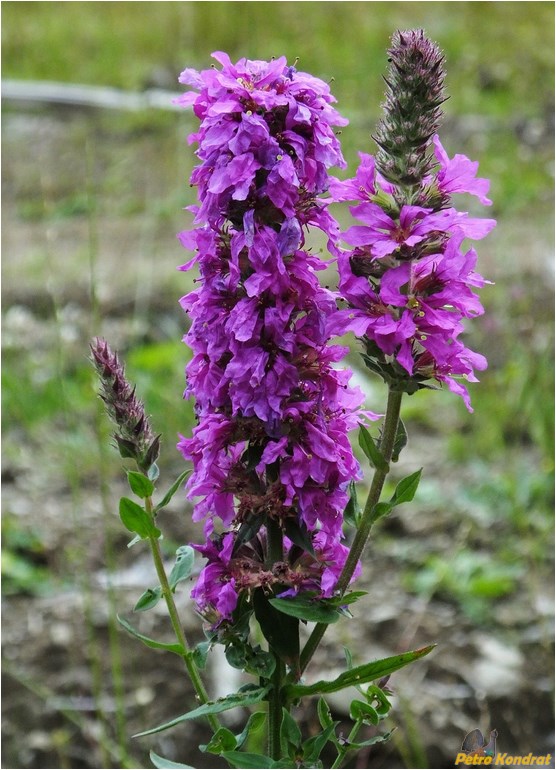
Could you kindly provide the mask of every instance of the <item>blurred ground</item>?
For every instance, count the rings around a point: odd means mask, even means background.
[[[357,759],[358,767],[448,767],[470,729],[498,729],[500,750],[518,754],[553,752],[553,561],[552,556],[553,396],[553,130],[552,73],[546,62],[553,35],[546,3],[398,3],[330,3],[330,16],[317,15],[313,4],[236,4],[255,32],[252,48],[241,50],[243,31],[233,39],[231,3],[113,3],[111,11],[95,11],[106,4],[69,3],[65,21],[52,3],[5,3],[3,30],[6,74],[87,81],[86,54],[104,49],[104,60],[88,62],[92,82],[140,87],[154,81],[169,88],[168,72],[192,64],[209,65],[209,51],[226,47],[236,55],[264,56],[260,13],[277,23],[287,13],[296,56],[303,44],[296,21],[304,14],[318,36],[304,65],[322,77],[333,73],[355,128],[343,132],[352,169],[357,146],[367,150],[380,99],[378,79],[367,109],[357,97],[360,82],[372,81],[356,69],[355,53],[330,45],[335,24],[349,25],[366,52],[365,65],[382,72],[388,36],[394,27],[424,23],[451,56],[453,88],[443,140],[451,153],[463,151],[481,160],[481,172],[492,177],[498,230],[479,248],[481,272],[497,283],[483,292],[487,313],[472,332],[471,346],[488,355],[490,368],[471,392],[476,411],[471,418],[449,393],[415,395],[403,405],[411,442],[400,459],[399,476],[424,465],[424,480],[414,503],[384,523],[369,546],[361,587],[370,592],[355,608],[355,618],[334,628],[307,677],[331,676],[343,666],[342,643],[350,646],[358,663],[432,641],[439,645],[431,657],[395,675],[394,740]],[[193,126],[188,116],[154,111],[130,115],[93,110],[4,107],[2,127],[3,367],[3,768],[149,767],[148,750],[201,767],[216,764],[195,748],[206,738],[201,724],[164,733],[157,739],[131,740],[131,734],[188,710],[193,700],[177,658],[148,650],[116,628],[115,612],[128,616],[141,591],[155,581],[150,563],[137,547],[129,550],[114,512],[122,487],[119,459],[109,447],[109,431],[96,400],[86,347],[92,335],[102,333],[124,354],[129,371],[165,439],[161,484],[166,487],[183,468],[174,448],[176,432],[191,429],[191,407],[181,402],[184,322],[176,301],[191,285],[175,268],[185,257],[173,235],[190,223],[182,208],[193,200],[186,183],[194,157],[183,139]],[[168,560],[178,545],[200,537],[178,496],[164,519]],[[169,640],[167,620],[158,608],[132,620],[147,634]],[[181,30],[182,58],[155,50],[150,26],[171,37]],[[224,694],[236,685],[216,657],[208,673],[211,693]],[[191,640],[200,636],[184,587],[178,600]],[[42,73],[31,64],[40,35],[50,63]],[[383,394],[378,384],[366,382],[370,405],[380,411]],[[127,71],[118,57],[127,19]],[[520,39],[520,61],[503,43]],[[207,21],[202,5],[220,13]],[[280,30],[272,51],[284,50]],[[314,713],[298,714],[310,727]],[[346,703],[334,702],[339,719]],[[144,17],[128,15],[144,5]],[[137,51],[141,31],[144,59]]]

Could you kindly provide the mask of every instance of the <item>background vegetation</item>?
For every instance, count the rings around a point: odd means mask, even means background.
[[[178,92],[177,75],[186,67],[208,68],[212,50],[225,50],[232,58],[282,55],[332,84],[341,112],[351,119],[341,138],[351,174],[360,150],[373,152],[370,134],[379,116],[388,42],[394,29],[422,26],[447,54],[449,100],[443,138],[450,155],[461,151],[480,161],[480,174],[491,178],[497,230],[479,248],[481,272],[496,283],[482,292],[487,314],[470,329],[470,346],[488,355],[490,368],[472,388],[473,416],[450,393],[419,394],[406,401],[404,413],[412,441],[408,461],[425,465],[425,478],[411,523],[394,520],[385,526],[372,549],[396,605],[420,608],[408,625],[450,608],[450,624],[494,635],[506,650],[517,651],[533,669],[537,699],[531,702],[531,735],[515,736],[509,719],[503,746],[538,751],[547,737],[542,717],[551,645],[553,422],[553,66],[554,6],[548,2],[141,2],[3,2],[2,7],[3,78],[101,85],[136,91],[156,87]],[[128,552],[113,511],[121,471],[94,389],[86,348],[91,335],[104,334],[120,349],[158,430],[164,434],[163,484],[183,468],[174,448],[176,434],[192,430],[192,407],[181,400],[187,349],[179,342],[186,326],[176,300],[191,288],[191,277],[174,271],[185,257],[173,235],[190,224],[184,208],[195,200],[187,182],[195,157],[185,138],[195,126],[189,113],[149,109],[138,112],[48,108],[5,102],[3,126],[3,378],[4,480],[3,551],[5,709],[4,767],[146,767],[145,748],[128,739],[133,730],[150,725],[157,700],[174,695],[161,668],[151,680],[128,667],[128,643],[113,626],[110,616],[131,606],[126,593],[149,580],[148,566],[135,566],[139,555]],[[398,741],[370,766],[442,766],[441,734],[418,701],[403,707]],[[195,535],[182,502],[176,509],[166,553]],[[494,720],[492,702],[484,699],[456,724],[461,737],[481,720]],[[379,385],[368,381],[369,405],[381,410],[384,395]],[[398,616],[382,639],[395,648]],[[372,654],[372,636],[362,638],[363,654]],[[507,708],[520,709],[517,694]],[[364,379],[354,352],[352,364]],[[37,721],[29,732],[29,714]]]

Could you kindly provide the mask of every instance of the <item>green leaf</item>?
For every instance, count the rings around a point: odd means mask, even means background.
[[[353,656],[351,652],[347,646],[343,646],[344,655],[346,659],[346,662],[348,670],[351,670],[353,667]]]
[[[190,577],[193,567],[195,554],[193,548],[186,545],[178,548],[176,552],[176,561],[169,575],[168,580],[173,592],[179,582]]]
[[[298,595],[290,598],[279,598],[269,599],[270,603],[273,607],[281,612],[296,618],[312,622],[333,623],[339,621],[340,615],[335,607],[325,603],[326,600],[316,600]]]
[[[412,501],[414,497],[420,481],[422,469],[417,471],[401,480],[397,485],[394,494],[391,499],[390,502],[393,506]]]
[[[258,732],[266,722],[267,714],[259,711],[251,714],[242,732],[235,736],[237,744],[236,748],[240,749],[244,744],[251,733]]]
[[[156,513],[166,507],[185,480],[191,473],[191,470],[187,470],[182,472],[166,493],[161,501],[156,505],[155,509],[154,509]]]
[[[351,686],[355,686],[384,677],[418,659],[428,654],[436,645],[431,645],[417,650],[379,660],[353,668],[343,673],[333,681],[319,681],[311,685],[288,684],[283,689],[284,697],[291,700],[315,694],[335,692]]]
[[[140,597],[133,609],[134,612],[141,612],[152,608],[158,603],[162,596],[162,588],[158,586],[153,589],[149,588]]]
[[[115,434],[114,437],[116,441],[120,455],[123,459],[133,459],[138,460],[137,448],[134,442],[125,439]]]
[[[231,644],[227,646],[225,652],[228,663],[233,667],[268,679],[274,671],[276,664],[275,656],[272,653],[264,651],[260,646],[253,648],[250,644],[239,639],[235,639]]]
[[[152,462],[152,463],[149,467],[147,473],[149,479],[153,482],[157,480],[159,476],[160,473],[159,468],[156,462]]]
[[[389,472],[389,466],[366,427],[360,423],[359,439],[359,444],[373,467],[385,473]]]
[[[338,607],[347,605],[352,604],[359,600],[363,596],[367,595],[369,593],[366,591],[353,591],[341,596],[325,600],[331,606]]]
[[[267,695],[271,688],[271,685],[261,687],[254,684],[250,684],[243,687],[237,692],[218,699],[215,701],[210,701],[198,707],[163,724],[137,734],[132,737],[141,737],[163,731],[183,722],[202,717],[223,712],[238,707],[246,707],[262,701]]]
[[[144,539],[150,537],[158,537],[162,534],[154,525],[148,513],[140,505],[129,499],[125,497],[120,499],[119,510],[120,517],[125,527],[131,532],[135,533]]]
[[[396,728],[394,728],[387,733],[375,736],[369,739],[362,742],[350,743],[350,750],[359,750],[362,748],[378,744],[384,742],[388,741],[391,737]]]
[[[391,512],[394,506],[391,502],[378,502],[373,508],[373,512],[372,514],[374,523]]]
[[[351,701],[350,710],[350,718],[355,721],[365,722],[370,723],[376,726],[379,722],[379,717],[377,712],[373,706],[368,703],[357,700]]]
[[[299,750],[302,736],[301,731],[296,721],[291,715],[287,709],[282,708],[282,720],[280,732],[280,737],[281,751],[283,755],[288,757],[292,756],[293,751]]]
[[[147,646],[154,649],[160,649],[176,653],[181,656],[185,655],[185,651],[181,644],[175,643],[165,643],[154,640],[142,634],[135,629],[126,621],[117,614],[117,619],[124,629],[133,636],[143,642]]]
[[[368,701],[375,709],[377,713],[381,716],[387,715],[391,708],[391,704],[383,690],[376,685],[370,684],[366,691],[366,696]]]
[[[407,444],[408,440],[408,435],[405,426],[403,422],[400,417],[398,424],[392,452],[392,462],[397,462],[399,458],[401,452]]]
[[[171,761],[160,756],[151,750],[150,753],[150,758],[152,763],[155,768],[160,768],[163,770],[170,770],[173,768],[186,768],[190,770],[193,770],[192,766],[184,764]]]
[[[284,600],[268,600],[261,588],[254,591],[253,602],[256,617],[262,632],[274,652],[291,667],[293,671],[297,672],[299,668],[299,656],[300,652],[299,637],[299,622],[297,618],[281,611],[272,604],[276,601],[286,601]]]
[[[236,749],[237,743],[235,735],[228,729],[224,727],[220,727],[212,737],[208,744],[203,744],[199,745],[199,748],[202,752],[207,753],[221,754],[226,751],[230,751]]]
[[[328,727],[333,724],[333,722],[330,709],[325,699],[321,696],[318,701],[317,706],[317,712],[320,724],[323,729]]]
[[[237,531],[232,552],[232,556],[234,556],[242,545],[254,538],[260,529],[266,521],[266,516],[261,516],[257,512],[246,518]]]
[[[359,525],[362,513],[362,509],[358,503],[356,485],[352,479],[349,484],[349,489],[350,497],[344,511],[343,516],[344,521],[350,526],[357,528]]]
[[[286,519],[285,526],[285,534],[293,543],[312,555],[314,555],[314,550],[311,537],[306,526],[303,522],[292,519]]]
[[[302,746],[303,752],[303,756],[305,763],[310,763],[310,766],[314,766],[314,764],[319,758],[324,747],[329,740],[337,745],[338,741],[334,732],[335,728],[339,722],[335,722],[330,724],[321,732],[305,741]]]
[[[205,641],[197,644],[196,646],[192,651],[192,659],[196,666],[201,669],[205,669],[208,653],[212,645],[211,641]]]
[[[141,473],[134,471],[128,471],[127,474],[128,482],[131,489],[139,498],[144,499],[151,496],[153,493],[155,488],[153,482],[148,477]]]
[[[268,756],[251,753],[246,753],[238,751],[229,751],[223,753],[221,756],[227,760],[231,765],[232,767],[241,768],[250,768],[261,769],[274,767],[274,760]]]

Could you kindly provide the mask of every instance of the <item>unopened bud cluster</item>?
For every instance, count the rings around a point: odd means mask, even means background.
[[[384,115],[377,127],[374,139],[380,147],[375,159],[377,169],[384,178],[396,185],[409,186],[418,185],[434,165],[430,150],[430,139],[437,132],[442,115],[441,104],[445,101],[443,85],[445,73],[443,67],[444,57],[440,49],[425,36],[422,29],[395,33],[389,53],[390,68],[385,80],[387,87],[383,108]]]
[[[105,339],[96,338],[91,345],[91,359],[99,376],[101,388],[99,395],[105,404],[108,415],[118,429],[114,436],[121,456],[135,460],[140,470],[146,474],[159,457],[160,437],[153,434],[143,403],[137,398],[134,387],[126,380],[124,367]]]

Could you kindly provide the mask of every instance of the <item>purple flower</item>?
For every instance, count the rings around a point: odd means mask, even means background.
[[[272,590],[277,586],[329,596],[345,558],[341,527],[349,483],[361,475],[346,434],[357,425],[362,393],[349,387],[350,373],[335,366],[346,350],[329,344],[339,315],[334,294],[318,285],[317,272],[326,266],[304,247],[304,228],[317,225],[331,238],[338,228],[318,195],[328,188],[328,167],[345,165],[333,127],[346,124],[332,106],[334,100],[326,83],[287,66],[284,57],[269,63],[242,59],[234,65],[225,53],[213,54],[222,67],[198,73],[186,69],[179,79],[195,90],[178,101],[192,107],[201,124],[190,140],[198,143],[199,164],[192,173],[191,184],[198,188],[199,206],[193,208],[196,228],[178,236],[185,248],[198,253],[181,269],[200,268],[196,289],[180,300],[192,323],[184,339],[194,354],[186,369],[186,397],[194,397],[197,423],[190,438],[181,438],[179,448],[194,467],[187,485],[188,496],[195,501],[193,520],[204,521],[208,544],[196,547],[208,560],[193,592],[197,605],[213,625],[232,620],[238,597],[257,588]],[[266,564],[266,528],[272,520],[285,532],[294,529],[314,543],[310,554],[284,538],[284,565]],[[236,540],[248,528],[251,538]],[[228,531],[218,536],[219,526]]]
[[[294,544],[288,537],[284,538],[282,560],[270,563],[268,559],[266,534],[262,529],[256,537],[245,543],[238,541],[237,532],[227,532],[222,535],[212,535],[204,545],[193,546],[207,560],[191,593],[201,614],[212,629],[217,629],[231,621],[241,594],[251,594],[259,588],[267,592],[275,590],[280,597],[295,596],[300,593],[309,593],[315,598],[329,598],[333,596],[335,587],[346,560],[349,549],[338,541],[329,539],[321,531],[313,535],[311,552]],[[358,564],[353,578],[359,577],[361,569]]]
[[[465,155],[457,154],[450,160],[441,143],[439,138],[436,134],[432,139],[436,157],[440,166],[437,176],[438,186],[442,192],[449,195],[453,193],[468,193],[477,197],[483,205],[491,205],[492,201],[486,197],[490,186],[490,181],[485,178],[476,178],[479,162],[472,162]]]

